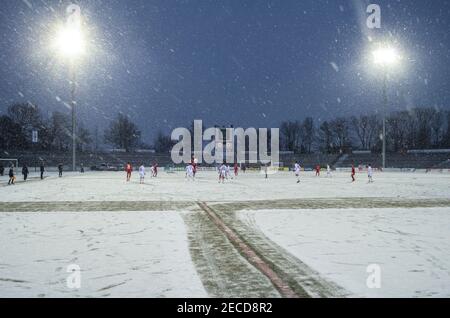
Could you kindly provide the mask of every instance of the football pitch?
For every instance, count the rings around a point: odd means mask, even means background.
[[[365,173],[358,174],[356,183],[352,183],[348,172],[339,172],[317,177],[311,172],[303,172],[299,185],[292,173],[280,172],[266,178],[258,172],[248,172],[219,185],[216,172],[200,172],[194,182],[186,180],[183,173],[162,173],[156,178],[147,178],[145,184],[140,184],[137,174],[127,183],[123,172],[90,172],[83,174],[68,173],[61,179],[51,173],[43,182],[34,176],[27,182],[19,182],[14,186],[7,186],[5,177],[0,178],[0,297],[450,297],[450,197],[450,173],[394,172],[375,173],[375,183],[368,185]]]

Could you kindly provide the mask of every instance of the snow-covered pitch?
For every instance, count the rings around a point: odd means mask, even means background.
[[[280,172],[265,179],[263,174],[255,172],[240,173],[238,177],[219,185],[217,172],[199,172],[195,181],[186,181],[184,173],[160,173],[157,179],[147,176],[145,184],[140,184],[136,171],[128,184],[124,172],[108,172],[66,173],[62,179],[52,172],[42,182],[33,172],[26,183],[18,181],[15,186],[7,186],[7,177],[0,177],[0,297],[234,297],[279,297],[280,293],[263,274],[251,265],[199,207],[198,202],[206,202],[228,226],[247,242],[262,258],[275,264],[275,272],[290,275],[290,281],[305,282],[305,277],[313,282],[303,287],[309,296],[418,297],[450,297],[450,173],[398,172],[378,172],[374,174],[374,183],[369,185],[366,173],[358,173],[354,184],[348,172],[334,172],[331,179],[325,175],[316,178],[313,172],[302,172],[299,185],[294,173]],[[379,269],[379,287],[368,284],[373,274],[369,269],[374,265]],[[74,273],[67,270],[74,266],[79,267],[80,287],[70,285]]]

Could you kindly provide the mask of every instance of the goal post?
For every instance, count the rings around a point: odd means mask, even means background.
[[[3,166],[5,169],[10,167],[12,165],[16,168],[20,167],[19,166],[19,161],[18,159],[4,158],[0,158],[0,166]]]

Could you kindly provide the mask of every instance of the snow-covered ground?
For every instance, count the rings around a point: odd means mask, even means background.
[[[261,294],[254,287],[253,281],[262,281],[259,272],[250,269],[244,258],[235,259],[233,265],[247,275],[247,280],[230,276],[233,270],[221,272],[220,281],[216,272],[229,263],[215,257],[213,252],[241,257],[231,244],[225,240],[213,242],[211,237],[221,235],[207,217],[201,216],[196,201],[205,201],[213,207],[222,205],[223,212],[231,215],[239,209],[255,210],[238,213],[241,219],[260,230],[270,239],[326,278],[346,289],[353,296],[450,296],[450,244],[450,209],[447,205],[450,191],[450,173],[411,173],[387,172],[374,174],[375,183],[368,185],[365,173],[357,174],[357,182],[351,184],[348,172],[335,172],[332,178],[317,177],[311,172],[302,172],[302,182],[298,185],[293,173],[281,172],[264,179],[261,173],[251,172],[219,185],[216,172],[200,172],[195,182],[186,180],[183,173],[161,173],[157,179],[147,178],[146,184],[141,185],[135,172],[131,183],[126,183],[124,172],[109,172],[65,173],[61,179],[52,171],[42,182],[33,171],[28,182],[22,182],[19,174],[16,186],[7,186],[7,176],[0,177],[0,296],[63,297],[141,296],[146,297],[192,297],[214,295],[241,296],[278,295],[266,281]],[[380,264],[382,272],[382,289],[368,289],[366,268],[369,264]],[[81,267],[82,289],[71,290],[66,287],[67,267],[73,263]],[[405,210],[405,206],[418,207],[417,199],[428,199],[426,207]],[[302,199],[317,203],[312,211],[310,204],[300,205]],[[367,210],[363,198],[375,198]],[[225,290],[228,283],[239,288]],[[257,203],[238,201],[274,200]],[[392,206],[393,200],[400,200],[400,205]],[[384,202],[383,207],[377,207],[377,202]],[[287,199],[296,199],[282,206]],[[334,198],[342,199],[336,206]],[[358,205],[346,205],[354,200]]]
[[[59,178],[53,173],[43,182],[35,180],[27,183],[20,183],[12,187],[3,187],[7,182],[7,177],[0,177],[0,201],[16,202],[37,201],[131,201],[135,200],[154,201],[212,201],[273,200],[300,198],[345,198],[358,197],[423,198],[448,198],[450,191],[450,173],[434,174],[418,173],[374,173],[375,184],[367,184],[367,177],[364,173],[358,174],[356,183],[351,183],[349,174],[344,172],[334,173],[333,178],[320,177],[316,178],[312,172],[302,172],[302,183],[297,184],[293,173],[282,172],[269,176],[268,181],[259,173],[253,173],[241,174],[237,179],[229,181],[225,184],[218,184],[216,172],[201,172],[195,182],[186,181],[183,173],[166,174],[162,171],[157,179],[147,178],[146,185],[139,185],[138,174],[134,173],[132,183],[125,183],[125,173],[119,172],[89,172],[83,175],[67,173],[64,178]]]
[[[0,297],[196,297],[206,297],[207,295],[199,278],[190,256],[186,231],[183,220],[178,212],[106,212],[84,213],[0,213],[0,233],[1,237],[0,252]],[[70,265],[79,266],[81,275],[81,289],[70,289],[67,284],[67,278],[71,277],[67,270]]]
[[[271,240],[318,272],[323,277],[343,287],[353,296],[366,297],[450,297],[450,208],[421,208],[417,209],[355,209],[339,210],[335,209],[323,210],[275,210],[243,211],[238,214],[240,219],[263,233]],[[381,288],[369,289],[366,281],[370,275],[366,270],[370,264],[377,264],[381,270]]]

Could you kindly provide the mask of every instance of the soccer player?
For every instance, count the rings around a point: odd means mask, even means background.
[[[294,171],[295,175],[297,178],[297,183],[300,183],[300,173],[301,167],[299,163],[297,161],[294,166]]]
[[[131,179],[131,175],[132,175],[133,168],[130,162],[128,162],[125,167],[126,175],[127,175],[126,179],[128,183]]]
[[[239,168],[237,163],[235,163],[234,166],[234,173],[235,177],[237,177],[239,172]]]
[[[9,178],[8,185],[14,185],[15,179],[14,171],[14,167],[12,164],[9,171]]]
[[[320,173],[321,167],[320,165],[317,165],[315,171],[316,169],[316,177],[320,177]]]
[[[331,170],[331,169],[330,165],[327,165],[327,176],[328,178],[332,177]]]
[[[226,172],[226,179],[228,180],[229,177],[232,179],[231,173],[230,172],[231,170],[229,165],[226,165],[225,174]]]
[[[61,162],[58,166],[59,177],[61,178],[63,175],[63,165]]]
[[[44,175],[45,169],[44,163],[45,162],[41,161],[40,168],[40,177],[42,181],[44,179]]]
[[[352,183],[356,181],[355,179],[356,171],[354,164],[352,164],[351,174],[352,182]]]
[[[195,178],[194,171],[194,166],[191,164],[189,164],[186,168],[186,177],[188,181],[190,180],[194,181],[194,176]]]
[[[226,172],[226,168],[225,164],[222,164],[219,168],[219,183],[223,183],[225,182]]]
[[[155,179],[158,175],[158,163],[154,163],[153,168],[152,166],[153,170],[153,177],[155,177]]]
[[[369,183],[373,183],[374,182],[373,179],[373,169],[371,165],[369,163],[368,168],[368,175]]]
[[[154,166],[151,166],[150,169],[150,173],[152,178],[153,178],[155,173],[154,170]]]
[[[24,177],[24,181],[27,181],[28,176],[29,172],[29,170],[27,166],[28,165],[24,165],[22,169],[22,174]]]
[[[144,184],[145,182],[145,174],[146,176],[145,166],[142,164],[139,168],[140,184]]]
[[[197,160],[193,155],[191,159],[191,163],[193,170],[193,174],[194,178],[195,178],[197,171],[198,160]]]

